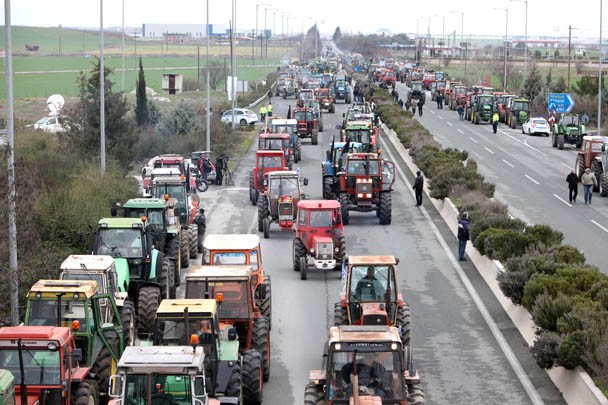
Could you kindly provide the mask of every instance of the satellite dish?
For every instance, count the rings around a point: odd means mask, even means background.
[[[58,115],[60,110],[61,110],[65,103],[64,97],[58,94],[52,94],[47,100],[47,107],[50,111],[50,115]]]

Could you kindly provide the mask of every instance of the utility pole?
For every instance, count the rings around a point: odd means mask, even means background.
[[[570,68],[571,58],[571,33],[572,29],[571,25],[568,26],[569,30],[568,49],[568,72],[567,76],[568,80],[567,79],[568,92],[570,92],[571,88]]]
[[[210,41],[209,18],[209,0],[207,0],[206,3],[206,150],[209,151],[211,150],[210,141],[210,119],[211,115],[210,92],[211,92],[210,85]]]
[[[603,78],[602,73],[602,17],[603,15],[602,10],[603,4],[603,0],[600,0],[600,29],[599,50],[600,48],[599,57],[599,66],[598,89],[598,136],[601,136],[601,119],[602,107],[602,82]]]
[[[100,131],[101,165],[101,175],[105,174],[106,164],[105,128],[105,75],[104,52],[103,18],[103,0],[100,0],[100,86]]]
[[[123,96],[124,98],[125,86],[125,53],[124,49],[125,39],[124,14],[124,0],[122,0],[122,22],[121,45],[121,60],[122,64],[121,75],[121,91],[123,92]]]

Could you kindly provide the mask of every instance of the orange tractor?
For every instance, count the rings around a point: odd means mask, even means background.
[[[263,195],[258,200],[258,231],[262,232],[266,239],[270,237],[270,225],[275,222],[280,226],[281,230],[291,230],[297,214],[297,209],[298,203],[303,195],[300,188],[300,178],[298,172],[288,171],[277,171],[267,173],[267,187]],[[304,178],[304,185],[308,185],[308,180]]]

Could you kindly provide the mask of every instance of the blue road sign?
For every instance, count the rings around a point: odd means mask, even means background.
[[[547,101],[548,107],[548,111],[550,112],[554,111],[558,113],[568,113],[572,110],[575,105],[575,100],[570,94],[566,93],[549,93]]]

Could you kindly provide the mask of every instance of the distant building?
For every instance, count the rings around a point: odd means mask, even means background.
[[[210,24],[206,29],[206,24],[142,24],[141,37],[145,39],[154,40],[154,39],[161,40],[165,39],[171,42],[180,43],[206,38],[206,33],[209,32],[211,36],[224,37],[228,36],[230,32],[229,27],[224,24]]]

